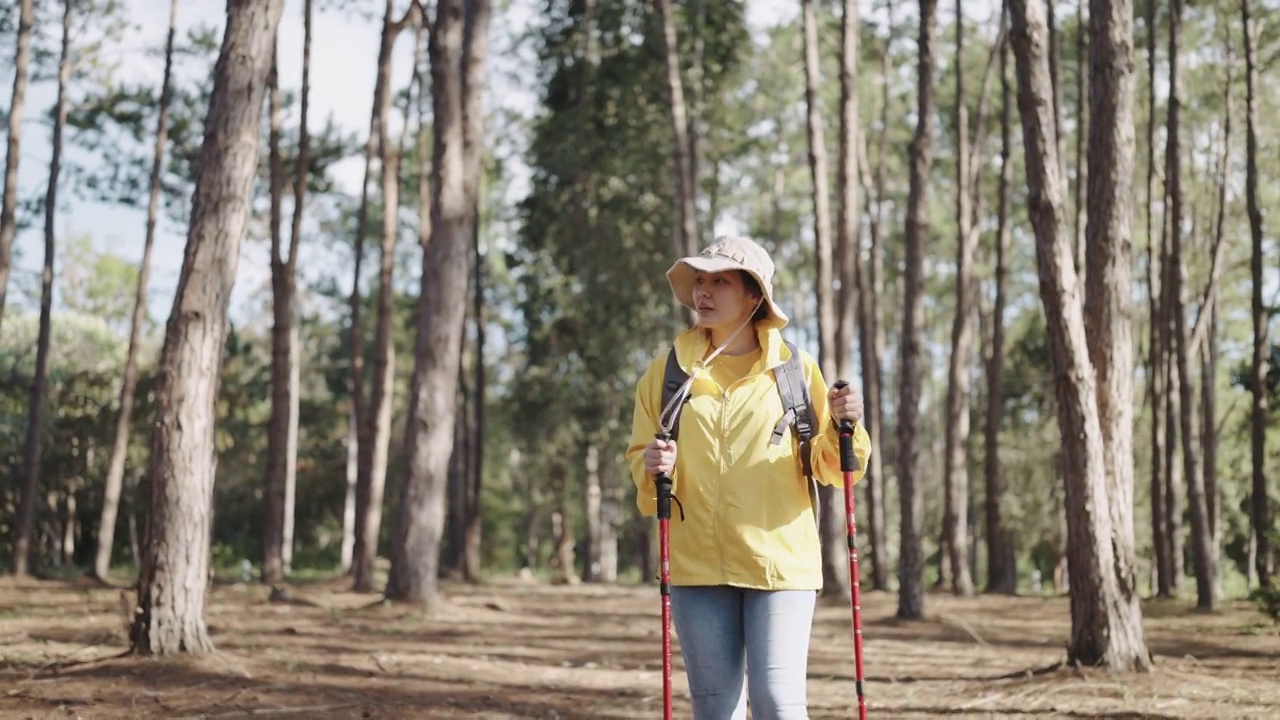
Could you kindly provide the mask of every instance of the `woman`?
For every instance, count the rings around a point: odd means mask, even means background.
[[[772,299],[773,262],[763,247],[743,237],[719,238],[699,255],[681,259],[666,273],[676,299],[696,313],[696,325],[674,338],[675,357],[689,379],[667,408],[661,407],[667,352],[653,359],[638,385],[628,457],[637,491],[637,505],[644,515],[656,514],[654,475],[669,473],[684,514],[670,523],[671,605],[697,720],[745,720],[748,695],[754,718],[807,718],[805,686],[809,638],[816,596],[823,580],[817,520],[796,442],[770,442],[785,413],[774,371],[792,356],[780,333],[788,319]],[[826,485],[841,486],[837,422],[861,420],[863,400],[852,386],[829,391],[813,357],[799,353],[816,423],[810,447],[814,480]],[[870,452],[869,438],[859,425],[852,440],[862,468]],[[678,442],[657,440],[679,407]]]

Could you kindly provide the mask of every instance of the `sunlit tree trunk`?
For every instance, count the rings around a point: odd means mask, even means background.
[[[887,546],[887,525],[885,511],[885,498],[888,481],[883,451],[885,432],[882,393],[884,375],[882,361],[887,352],[884,323],[880,300],[884,292],[884,243],[886,178],[889,153],[890,51],[893,38],[894,2],[887,0],[885,8],[889,33],[880,56],[879,80],[881,88],[880,127],[875,180],[864,183],[869,187],[874,186],[875,202],[870,224],[870,245],[865,280],[859,284],[860,347],[864,381],[864,422],[871,440],[870,466],[864,480],[868,506],[872,589],[888,590],[889,564]]]
[[[8,113],[7,145],[3,197],[0,206],[0,328],[2,326],[8,283],[11,270],[12,247],[16,234],[16,209],[18,190],[17,186],[20,161],[20,140],[25,107],[25,96],[28,83],[31,39],[34,22],[33,0],[21,0],[14,63],[14,74],[13,87]]]
[[[299,142],[293,184],[294,191],[290,241],[286,255],[282,258],[279,225],[280,200],[273,200],[271,256],[273,303],[272,360],[271,368],[272,404],[268,430],[267,482],[263,576],[266,583],[280,583],[291,570],[292,558],[299,420],[299,397],[300,361],[296,300],[296,278],[310,156],[310,137],[308,132],[312,1],[304,0],[304,30]],[[284,173],[278,154],[278,83],[272,83],[272,131],[277,137],[272,143],[272,196],[277,197],[283,193]]]
[[[399,205],[399,165],[400,149],[388,131],[392,103],[391,82],[391,60],[396,39],[405,27],[419,21],[420,7],[414,3],[400,20],[394,19],[394,0],[387,0],[384,17],[378,62],[378,78],[375,84],[375,109],[382,197],[382,224],[381,231],[378,300],[374,342],[374,362],[369,400],[361,431],[357,486],[357,526],[353,563],[353,587],[358,592],[372,592],[374,580],[373,572],[381,529],[383,500],[389,456],[393,389],[395,373],[395,352],[392,328],[395,290],[393,284]]]
[[[461,337],[464,330],[467,282],[478,203],[481,145],[483,138],[483,95],[490,15],[489,0],[440,0],[431,40],[435,145],[433,174],[432,237],[424,254],[410,410],[406,439],[407,472],[402,481],[386,596],[393,600],[429,605],[436,599],[447,473],[456,409],[454,394],[458,379]]]
[[[28,423],[23,464],[23,481],[14,532],[13,551],[14,574],[20,576],[28,575],[33,547],[31,543],[36,524],[36,506],[40,491],[43,428],[48,392],[48,360],[50,340],[56,241],[55,224],[63,145],[63,134],[68,112],[68,88],[71,74],[70,35],[74,1],[64,0],[57,94],[54,111],[51,159],[44,208],[44,261],[41,276],[41,304],[34,375],[29,395]]]
[[[214,441],[217,390],[227,330],[227,309],[239,259],[240,243],[245,233],[258,154],[262,101],[283,0],[229,1],[223,45],[213,75],[213,86],[183,265],[161,355],[157,407],[148,473],[152,501],[138,585],[138,603],[129,633],[135,654],[164,654],[213,650],[204,618],[212,524],[212,493],[216,457]]]
[[[1011,0],[1013,48],[1016,56],[1031,218],[1035,230],[1037,263],[1055,381],[1055,393],[1062,438],[1069,542],[1068,554],[1072,627],[1067,659],[1074,664],[1123,670],[1146,669],[1151,665],[1142,630],[1140,605],[1133,586],[1132,535],[1125,539],[1124,507],[1117,507],[1133,490],[1117,486],[1107,472],[1106,449],[1120,444],[1103,429],[1117,415],[1100,412],[1079,280],[1074,268],[1074,249],[1066,218],[1065,190],[1055,133],[1045,3],[1041,0]],[[1133,125],[1121,122],[1131,111],[1132,8],[1126,0],[1093,0],[1091,7],[1093,49],[1091,102],[1096,126],[1124,134]],[[1094,279],[1115,290],[1120,303],[1128,289],[1122,264],[1123,250],[1120,221],[1128,219],[1128,194],[1121,193],[1104,202],[1102,177],[1112,177],[1118,182],[1132,172],[1132,140],[1121,137],[1091,137],[1090,149],[1096,159],[1109,142],[1116,152],[1109,169],[1094,164],[1090,189],[1090,235],[1099,246],[1106,246],[1112,275]],[[1106,366],[1101,378],[1117,403],[1128,404],[1128,397],[1114,391],[1126,384],[1126,373],[1109,371],[1125,367],[1122,347],[1101,348]],[[1128,339],[1127,326],[1113,330],[1108,342]],[[1114,127],[1103,119],[1109,111],[1118,119]],[[1120,497],[1111,496],[1110,489],[1119,489]]]
[[[944,462],[944,496],[943,541],[949,558],[951,589],[958,595],[967,596],[973,594],[973,584],[968,565],[968,445],[970,422],[968,387],[972,346],[971,267],[974,251],[970,239],[973,216],[971,206],[969,120],[963,69],[964,36],[963,7],[961,0],[957,0],[955,79],[956,176],[955,207],[957,222],[956,245],[955,308],[951,337],[946,398],[946,420]]]
[[[171,0],[165,55],[165,64],[158,110],[157,126],[151,171],[144,247],[137,280],[134,309],[131,318],[129,343],[126,355],[111,453],[104,487],[93,573],[96,579],[105,583],[108,578],[123,482],[138,375],[138,352],[146,316],[147,288],[158,217],[163,166],[168,135],[169,107],[172,94],[171,81],[177,18],[178,0]]]
[[[1168,295],[1172,302],[1169,308],[1173,317],[1173,336],[1180,405],[1179,413],[1183,468],[1183,474],[1187,483],[1187,501],[1191,520],[1193,557],[1195,568],[1197,592],[1197,607],[1203,610],[1214,610],[1217,602],[1215,591],[1217,570],[1212,561],[1209,526],[1199,443],[1198,414],[1195,407],[1195,383],[1190,371],[1192,354],[1184,304],[1184,288],[1186,269],[1183,263],[1183,205],[1180,126],[1181,107],[1180,50],[1182,27],[1183,0],[1171,0],[1169,35],[1169,99],[1166,156],[1166,176],[1169,184],[1170,208],[1170,265],[1167,276],[1172,282]]]
[[[685,256],[697,254],[697,239],[695,202],[696,192],[693,173],[692,150],[683,83],[680,72],[678,42],[672,0],[655,0],[661,26],[668,98],[672,128],[672,151],[674,179],[673,200],[673,244],[677,255]]]

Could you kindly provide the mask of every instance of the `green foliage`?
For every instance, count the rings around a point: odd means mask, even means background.
[[[1280,625],[1280,584],[1273,580],[1269,586],[1256,588],[1250,592],[1249,598],[1263,614],[1269,617],[1274,622]]]

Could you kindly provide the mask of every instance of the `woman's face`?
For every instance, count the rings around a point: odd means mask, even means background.
[[[739,272],[731,270],[717,273],[696,272],[692,295],[699,326],[714,329],[718,328],[730,330],[734,329],[750,318],[754,312],[759,297],[749,294]]]

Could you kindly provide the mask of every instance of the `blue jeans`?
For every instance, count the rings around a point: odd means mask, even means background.
[[[761,591],[722,586],[671,588],[672,614],[689,683],[695,720],[746,720],[747,701],[749,696],[753,720],[801,720],[807,718],[806,697],[807,658],[816,597],[816,591]]]

